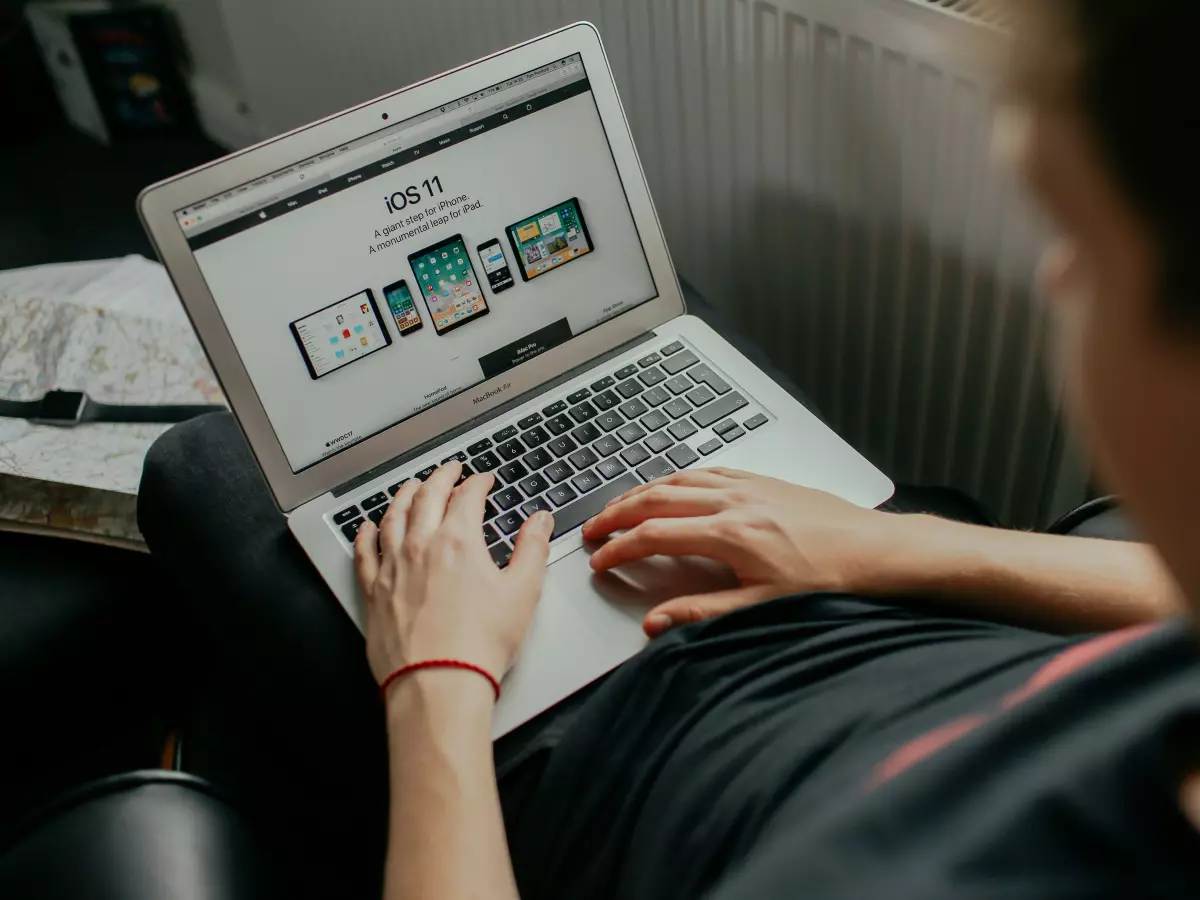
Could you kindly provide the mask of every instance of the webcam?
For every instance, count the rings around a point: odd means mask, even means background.
[[[389,117],[388,113],[384,112],[383,114],[382,112],[382,119],[386,121]]]

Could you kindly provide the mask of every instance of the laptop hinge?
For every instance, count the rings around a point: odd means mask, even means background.
[[[431,439],[333,488],[331,492],[334,497],[340,497],[408,462],[420,457],[429,451],[447,443],[487,422],[506,415],[512,410],[533,398],[543,394],[589,370],[627,351],[656,337],[655,331],[647,331],[602,354],[595,357],[528,391],[509,400],[495,408]]]

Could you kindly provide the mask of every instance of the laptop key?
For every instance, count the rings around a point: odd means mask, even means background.
[[[489,450],[478,456],[473,457],[470,463],[477,472],[489,472],[497,468],[501,465],[501,459],[494,453]]]
[[[527,430],[542,421],[542,416],[538,413],[535,412],[528,416],[519,420],[517,425],[522,431]]]
[[[754,430],[770,421],[764,413],[759,413],[744,421],[743,426],[748,430]]]
[[[412,476],[423,482],[428,480],[437,470],[438,466],[437,464],[431,464],[417,472]]]
[[[668,428],[668,432],[677,440],[683,440],[697,433],[695,426],[687,419],[682,419],[674,423]]]
[[[672,446],[676,441],[664,431],[659,431],[649,436],[644,442],[647,448],[653,453],[659,453]]]
[[[660,411],[654,410],[644,416],[639,420],[642,426],[649,432],[654,432],[670,423],[669,417]]]
[[[670,374],[675,375],[694,365],[699,362],[699,358],[692,351],[688,350],[662,362],[662,368]]]
[[[511,510],[500,515],[495,519],[494,524],[504,535],[510,535],[519,530],[524,519],[522,515],[516,510]]]
[[[467,463],[467,456],[462,450],[455,453],[442,460],[442,464],[445,464],[453,460],[457,460],[461,463]]]
[[[656,407],[666,402],[671,399],[671,395],[661,387],[657,386],[643,393],[639,399],[640,399],[650,406]]]
[[[670,356],[685,348],[684,347],[683,342],[675,341],[660,349],[660,353],[664,356]]]
[[[359,530],[365,521],[361,518],[342,524],[341,529],[342,533],[349,542],[353,543]]]
[[[375,507],[388,502],[388,496],[383,492],[379,492],[364,499],[361,503],[363,511],[369,511]]]
[[[621,458],[628,466],[636,466],[644,462],[649,459],[651,455],[644,447],[639,444],[635,444],[620,453]]]
[[[576,421],[581,423],[589,420],[593,418],[598,414],[596,408],[589,402],[586,401],[574,406],[569,410],[570,414]]]
[[[519,441],[515,439],[511,439],[497,447],[496,451],[504,460],[509,461],[516,459],[526,452],[526,447]]]
[[[644,390],[643,386],[635,379],[629,379],[618,384],[616,388],[617,392],[625,399],[629,399],[640,393]]]
[[[667,452],[667,457],[677,469],[683,469],[697,461],[700,457],[692,448],[685,444],[679,443]]]
[[[627,471],[626,466],[619,459],[613,458],[609,458],[601,461],[596,467],[596,471],[606,480],[610,480]]]
[[[492,519],[496,516],[498,512],[496,508],[490,500],[486,500],[483,513],[483,521],[487,521]]]
[[[610,500],[619,496],[641,483],[632,472],[627,472],[615,479],[575,500],[575,502],[565,501],[570,504],[555,510],[554,515],[555,523],[552,540],[575,529],[601,511]],[[572,490],[564,484],[562,487],[568,491]]]
[[[634,419],[648,411],[649,407],[640,399],[633,399],[623,404],[619,407],[619,411],[628,419]]]
[[[566,484],[558,484],[546,492],[545,496],[557,507],[563,507],[575,500],[578,496],[571,486]],[[558,533],[557,522],[557,518],[555,532]]]
[[[566,398],[566,402],[572,405],[577,404],[586,399],[591,395],[589,390],[587,388],[583,388],[571,394]]]
[[[498,445],[509,440],[518,434],[518,428],[515,426],[509,426],[493,434],[492,438]]]
[[[674,419],[677,419],[685,416],[692,411],[691,405],[685,400],[681,398],[676,398],[662,408],[663,410]]]
[[[698,449],[701,455],[706,456],[710,455],[723,447],[723,442],[718,438],[714,438],[700,445]]]
[[[736,422],[731,418],[727,418],[713,425],[713,430],[717,435],[721,435],[725,432],[731,430],[737,426]]]
[[[552,462],[553,458],[551,454],[543,448],[539,448],[522,457],[522,462],[531,470],[535,471],[544,467]]]
[[[745,435],[744,429],[740,426],[735,426],[734,428],[723,433],[721,437],[725,442],[730,443]]]
[[[576,425],[571,419],[564,415],[559,415],[546,421],[546,429],[553,435],[558,436],[568,431]]]
[[[604,391],[615,384],[615,379],[607,376],[592,384],[591,387],[592,391],[597,392]]]
[[[517,488],[510,486],[492,495],[492,499],[501,511],[509,510],[516,506],[526,499]]]
[[[552,512],[552,506],[549,501],[544,498],[539,496],[525,503],[521,508],[522,513],[527,517],[531,517],[537,512],[543,510],[548,512]]]
[[[549,440],[550,438],[545,429],[539,426],[535,426],[522,434],[521,439],[531,448],[539,446]]]
[[[475,456],[492,447],[492,443],[490,439],[484,437],[483,439],[469,446],[466,451],[468,455]]]
[[[578,444],[586,444],[601,437],[601,432],[594,424],[588,422],[571,432],[571,436]]]
[[[594,422],[606,433],[614,430],[624,424],[624,419],[617,411],[611,411],[600,414]]]
[[[407,478],[399,482],[388,487],[387,491],[389,495],[393,496],[396,494],[406,481],[411,479]]]
[[[748,401],[738,392],[733,392],[693,412],[692,419],[698,427],[705,428],[743,408],[748,405]]]
[[[617,430],[617,434],[627,445],[634,444],[648,433],[639,425],[631,422]]]
[[[505,568],[511,558],[513,551],[511,547],[504,541],[500,541],[489,547],[489,553],[497,566],[502,569]]]
[[[512,484],[517,481],[528,476],[529,472],[521,462],[517,461],[508,464],[502,467],[497,471],[497,475],[507,484]]]
[[[685,375],[680,375],[668,380],[664,386],[674,394],[678,395],[686,393],[692,389],[694,385]]]
[[[638,377],[640,381],[649,388],[666,380],[667,377],[659,367],[652,367],[642,372]]]
[[[623,446],[621,442],[616,438],[610,435],[606,435],[599,440],[592,444],[592,448],[599,458],[604,458],[610,456],[618,452]]]
[[[603,484],[603,480],[599,475],[592,471],[588,470],[580,473],[572,479],[572,484],[580,494],[585,494],[599,487]]]
[[[464,482],[475,473],[467,463],[463,463],[461,467],[460,476],[455,485],[456,487]]]
[[[656,353],[652,353],[642,358],[637,361],[638,366],[642,368],[647,368],[661,361],[661,357]]]
[[[371,510],[368,514],[368,518],[377,526],[380,524],[389,506],[385,505]]]
[[[548,418],[556,415],[564,411],[567,407],[567,403],[564,401],[558,401],[542,409],[542,414]]]
[[[702,383],[719,395],[723,395],[731,390],[729,385],[705,364],[700,364],[691,369],[689,376],[698,383]]]
[[[601,411],[606,411],[619,404],[620,400],[612,391],[606,390],[592,397],[593,404]]]
[[[483,536],[487,545],[491,545],[500,539],[498,534],[490,524],[485,523],[483,526]]]
[[[622,381],[629,378],[637,374],[638,370],[637,366],[631,364],[620,369],[614,373],[613,377],[618,381]]]
[[[661,456],[657,456],[636,469],[638,475],[648,482],[661,477],[671,474],[676,471],[673,465]]]
[[[560,460],[551,464],[544,469],[542,474],[553,483],[557,484],[569,478],[574,472],[570,465],[565,461]]]
[[[686,398],[695,406],[699,407],[712,401],[716,395],[707,387],[703,385],[686,394]]]
[[[341,525],[359,516],[360,512],[357,506],[353,506],[334,514],[332,518],[334,524]]]
[[[555,457],[560,458],[573,452],[578,448],[574,441],[569,437],[564,436],[550,442],[548,447]]]
[[[542,474],[536,473],[518,482],[520,489],[524,492],[527,497],[535,497],[547,489],[550,485],[549,481]]]
[[[588,447],[584,447],[567,457],[576,470],[581,470],[589,468],[599,461],[599,457]]]

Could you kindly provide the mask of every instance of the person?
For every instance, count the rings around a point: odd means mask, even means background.
[[[1106,483],[1118,490],[1147,543],[1125,543],[997,530],[929,516],[866,510],[802,487],[725,469],[690,469],[628,492],[583,527],[599,575],[647,555],[701,555],[730,565],[738,587],[671,601],[646,613],[649,648],[509,742],[490,740],[493,685],[515,661],[539,594],[550,526],[544,515],[526,521],[507,570],[494,567],[476,527],[492,476],[475,475],[456,488],[457,463],[402,488],[378,529],[365,525],[354,548],[366,609],[366,656],[378,691],[344,655],[357,637],[346,624],[314,630],[302,606],[315,578],[276,521],[230,509],[238,545],[208,552],[197,522],[216,512],[191,488],[196,515],[181,515],[189,483],[221,466],[199,424],[173,432],[148,460],[140,511],[150,547],[180,567],[201,553],[205,572],[255,602],[220,602],[206,591],[199,615],[221,640],[231,697],[255,697],[240,723],[253,736],[226,757],[268,759],[240,784],[276,811],[272,821],[308,886],[322,852],[340,896],[369,896],[404,897],[640,898],[1193,896],[1200,888],[1200,656],[1193,619],[1200,595],[1200,293],[1193,281],[1196,107],[1180,96],[1176,75],[1197,41],[1198,9],[1186,0],[1043,0],[1023,4],[1003,140],[1061,236],[1043,263],[1043,287],[1063,321],[1061,355],[1071,375],[1070,402]],[[252,474],[226,474],[217,501],[260,489]],[[414,663],[450,659],[475,667],[430,667],[393,674]],[[200,743],[199,754],[218,767],[221,753]],[[296,573],[255,560],[294,561]]]

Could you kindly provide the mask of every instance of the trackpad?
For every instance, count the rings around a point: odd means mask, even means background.
[[[516,665],[504,681],[502,697],[493,719],[493,738],[501,736],[607,672],[641,650],[647,643],[641,624],[646,611],[671,598],[737,586],[730,569],[699,558],[669,559],[661,556],[628,565],[599,576],[590,568],[590,555],[597,545],[588,545],[555,562],[547,569],[542,596],[524,647]]]

